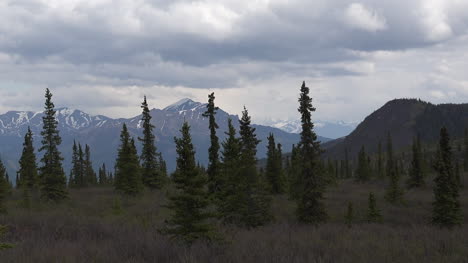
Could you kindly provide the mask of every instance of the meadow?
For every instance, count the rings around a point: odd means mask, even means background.
[[[59,204],[46,204],[35,201],[30,209],[21,208],[21,193],[15,189],[6,204],[8,213],[0,216],[0,224],[8,226],[8,230],[0,241],[14,244],[14,248],[0,251],[1,262],[318,262],[468,262],[468,191],[466,187],[459,193],[464,217],[463,225],[452,230],[430,226],[431,204],[433,196],[431,178],[425,178],[428,183],[424,188],[405,191],[405,205],[393,206],[383,200],[386,183],[382,181],[372,181],[363,185],[350,180],[340,180],[337,185],[329,188],[326,194],[326,204],[330,218],[327,223],[316,226],[298,224],[294,214],[295,204],[285,196],[275,196],[272,203],[275,220],[269,225],[254,229],[245,229],[218,225],[224,241],[214,243],[197,243],[189,247],[161,235],[158,230],[169,215],[169,210],[165,207],[167,190],[147,192],[136,198],[124,198],[114,192],[113,188],[98,187],[85,189],[71,189],[69,199]],[[368,224],[365,219],[368,195],[371,191],[376,194],[378,207],[383,215],[383,222],[379,224]],[[344,217],[349,201],[353,203],[355,213],[353,226],[347,227]],[[466,174],[463,178],[464,186],[468,185]]]

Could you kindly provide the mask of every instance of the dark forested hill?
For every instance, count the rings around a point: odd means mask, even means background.
[[[326,150],[325,156],[333,158],[342,158],[346,147],[349,151],[351,156],[354,156],[359,150],[361,146],[365,146],[366,150],[370,152],[376,152],[380,140],[385,150],[387,134],[390,133],[392,137],[394,148],[400,148],[410,145],[414,137],[419,134],[423,142],[430,143],[435,142],[439,135],[440,128],[443,126],[447,127],[449,132],[452,137],[459,137],[463,136],[465,127],[468,127],[468,104],[441,104],[437,105],[415,99],[397,99],[390,101],[367,117],[357,127],[351,134],[343,138],[323,144],[323,146]]]

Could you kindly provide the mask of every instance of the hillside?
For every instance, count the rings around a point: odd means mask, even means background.
[[[437,105],[415,99],[395,99],[387,103],[364,119],[356,128],[353,132],[344,138],[337,139],[323,144],[323,148],[326,149],[325,157],[338,158],[343,158],[345,147],[349,150],[350,156],[354,156],[359,150],[361,146],[364,146],[368,152],[376,152],[380,141],[385,149],[386,138],[389,132],[392,136],[393,144],[396,149],[410,145],[414,137],[419,134],[423,142],[428,143],[432,143],[436,141],[439,135],[440,128],[443,126],[447,127],[451,136],[455,138],[463,136],[465,127],[468,127],[468,104],[441,104]]]

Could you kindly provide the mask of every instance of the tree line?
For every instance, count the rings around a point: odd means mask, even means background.
[[[394,155],[390,133],[387,138],[387,149],[384,155],[381,143],[376,158],[371,158],[362,146],[357,158],[357,167],[353,172],[349,154],[345,148],[345,160],[323,160],[321,147],[314,129],[312,115],[315,111],[309,89],[303,81],[300,91],[298,110],[301,116],[302,129],[298,144],[294,145],[289,156],[285,157],[282,152],[282,145],[276,142],[273,133],[268,136],[266,167],[259,169],[256,155],[259,142],[247,108],[243,109],[238,132],[233,125],[234,120],[229,119],[225,139],[220,143],[216,118],[217,109],[214,92],[208,95],[208,104],[203,116],[207,118],[210,135],[209,160],[206,170],[198,165],[188,123],[184,122],[180,130],[180,136],[174,138],[177,156],[175,173],[168,177],[165,161],[157,150],[151,117],[146,97],[142,101],[142,137],[133,138],[124,123],[120,135],[120,141],[113,175],[103,163],[97,175],[93,169],[90,146],[74,142],[72,150],[72,168],[67,180],[62,164],[63,160],[58,148],[61,143],[51,92],[46,88],[41,146],[39,150],[43,154],[38,168],[33,143],[33,135],[30,129],[25,134],[22,153],[19,163],[20,168],[17,174],[17,187],[23,192],[23,204],[30,207],[31,197],[40,196],[43,201],[59,202],[68,198],[68,188],[80,188],[92,186],[113,186],[117,192],[127,196],[138,196],[145,189],[162,189],[169,185],[173,186],[168,189],[168,208],[173,212],[160,231],[189,244],[199,239],[212,240],[221,238],[215,227],[218,223],[248,228],[263,226],[273,220],[271,204],[273,195],[286,194],[296,202],[296,217],[299,222],[309,224],[325,223],[329,218],[324,201],[326,188],[336,183],[339,178],[354,178],[359,184],[368,181],[376,174],[378,178],[388,178],[388,185],[385,195],[387,201],[396,205],[404,203],[404,190],[401,184],[402,162]],[[449,136],[446,129],[441,128],[438,151],[432,165],[437,173],[435,181],[432,223],[439,226],[452,227],[461,224],[461,210],[459,201],[460,177],[454,166]],[[409,188],[420,187],[425,184],[424,164],[420,139],[416,138],[412,147],[412,157],[407,184]],[[11,188],[6,170],[0,159],[0,208],[4,211],[3,203]],[[367,222],[380,222],[382,218],[373,193],[369,193]],[[354,217],[353,204],[349,202],[345,217],[347,223],[350,227]],[[137,141],[143,145],[139,155],[136,146]],[[375,165],[371,165],[371,159],[375,159]],[[468,147],[468,138],[464,142]]]

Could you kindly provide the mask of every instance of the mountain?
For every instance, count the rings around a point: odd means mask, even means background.
[[[349,134],[356,128],[357,124],[355,123],[348,123],[341,121],[335,122],[323,121],[317,120],[319,121],[314,122],[314,128],[317,134],[321,136],[334,139],[338,138],[343,137]],[[290,120],[274,121],[268,122],[269,126],[275,127],[290,133],[300,133],[302,129],[301,122],[298,118],[297,120]]]
[[[61,136],[63,141],[59,148],[65,158],[64,163],[65,170],[69,172],[72,146],[74,140],[82,144],[90,144],[93,163],[96,168],[103,163],[108,167],[113,167],[119,143],[119,136],[122,124],[126,123],[131,134],[135,137],[141,136],[142,129],[141,124],[141,115],[126,119],[125,118],[115,119],[100,115],[94,116],[75,109],[59,108],[56,115]],[[208,161],[208,149],[210,142],[209,138],[208,119],[202,116],[206,108],[206,104],[187,99],[183,99],[163,109],[151,109],[152,122],[155,126],[155,133],[158,150],[162,153],[170,171],[175,170],[175,160],[176,156],[174,140],[174,136],[179,136],[179,131],[185,119],[190,125],[192,137],[197,153],[196,158],[202,164],[206,165]],[[0,116],[0,154],[7,166],[9,173],[14,175],[17,168],[22,149],[23,137],[29,125],[34,134],[35,148],[39,148],[43,112],[10,111]],[[277,141],[282,144],[285,152],[290,151],[293,144],[299,141],[299,134],[289,133],[273,127],[254,124],[258,138],[263,141],[258,146],[258,158],[266,157],[266,146],[268,133],[273,133]],[[228,119],[239,120],[238,116],[229,114],[220,108],[216,116],[219,127],[218,134],[220,140],[224,140]],[[318,138],[324,142],[330,140],[326,138]],[[238,122],[234,121],[235,126],[238,130]]]
[[[323,146],[326,150],[325,157],[342,158],[346,147],[349,151],[351,156],[355,156],[359,150],[361,146],[365,147],[367,152],[377,152],[378,143],[382,142],[383,149],[385,150],[387,134],[391,134],[394,147],[396,149],[411,145],[413,138],[419,134],[422,141],[426,143],[433,143],[437,141],[439,137],[440,127],[446,126],[452,138],[458,138],[463,136],[465,128],[468,127],[468,104],[441,104],[437,105],[416,99],[397,99],[390,101],[367,117],[356,128],[352,133],[345,137],[325,143]]]

